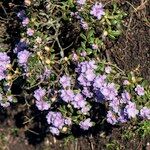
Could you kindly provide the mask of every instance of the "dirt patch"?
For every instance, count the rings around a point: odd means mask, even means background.
[[[150,37],[150,25],[148,21],[149,17],[148,11],[149,9],[149,5],[147,4],[140,9],[136,11],[132,6],[130,6],[128,11],[130,12],[129,15],[125,21],[124,24],[126,26],[124,32],[123,36],[118,39],[118,41],[116,41],[115,45],[110,48],[111,52],[110,57],[116,62],[119,67],[127,71],[136,71],[146,79],[148,79],[150,82]],[[135,7],[137,8],[141,6],[139,5],[140,6],[133,6]]]

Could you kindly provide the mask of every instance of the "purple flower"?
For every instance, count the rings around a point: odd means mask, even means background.
[[[129,85],[131,83],[127,80],[124,80],[123,83],[123,85]]]
[[[112,100],[116,97],[118,93],[115,87],[115,84],[113,83],[108,83],[107,85],[102,88],[101,89],[102,94],[104,95],[107,100]]]
[[[143,96],[144,94],[144,89],[141,85],[137,85],[135,89],[135,90],[139,96]]]
[[[4,52],[0,52],[0,80],[7,78],[6,77],[6,73],[7,67],[10,63],[10,57],[6,55],[8,54]]]
[[[129,100],[130,102],[131,97],[129,93],[126,91],[124,91],[121,95],[121,99],[122,97],[121,102],[122,103],[128,103]]]
[[[140,116],[145,119],[149,119],[150,121],[150,109],[146,107],[143,107],[140,111]]]
[[[86,70],[85,74],[85,78],[88,79],[86,80],[90,82],[94,80],[96,76],[94,72],[92,71],[94,70],[89,69],[87,70]]]
[[[136,107],[135,103],[129,101],[128,104],[128,106],[127,104],[124,110],[125,114],[127,115],[129,119],[133,118],[137,117],[136,116],[139,112],[136,108]]]
[[[64,87],[62,88],[70,87],[71,85],[71,77],[65,75],[61,77],[59,81],[62,86]]]
[[[37,108],[42,111],[44,110],[48,110],[50,108],[50,104],[46,102],[43,100],[38,101],[37,99],[36,104]]]
[[[21,51],[20,51],[17,56],[18,60],[20,66],[26,66],[27,60],[28,62],[28,58],[31,54],[29,51],[25,50]]]
[[[91,98],[93,95],[93,93],[89,91],[91,90],[87,87],[83,87],[82,94],[84,94],[84,96],[88,97],[86,98]]]
[[[118,98],[115,98],[111,101],[110,101],[109,105],[115,113],[118,113],[119,111],[119,105],[120,103]]]
[[[46,94],[46,90],[41,88],[40,86],[40,88],[34,91],[34,97],[37,98],[35,99],[39,101],[43,100],[43,99]]]
[[[77,3],[81,5],[84,5],[86,1],[87,0],[77,0]]]
[[[17,17],[22,20],[23,20],[24,17],[25,19],[26,15],[26,14],[24,10],[21,10],[21,11],[17,13]]]
[[[8,102],[4,102],[0,103],[2,107],[6,107],[5,108],[10,106],[10,103]]]
[[[82,108],[81,111],[82,114],[87,115],[91,108],[90,106],[86,106]]]
[[[60,112],[54,112],[50,111],[47,115],[46,117],[48,124],[51,124],[55,127],[59,129],[62,129],[65,123],[65,120]]]
[[[84,98],[82,94],[79,93],[75,95],[74,99],[71,103],[74,107],[79,109],[80,108],[86,107],[85,106],[87,103]]]
[[[22,24],[24,27],[29,24],[29,18],[27,17],[25,17],[22,22]]]
[[[54,135],[59,135],[60,133],[59,129],[55,127],[50,127],[49,130],[50,128],[50,132]]]
[[[85,120],[80,122],[79,124],[81,129],[82,128],[83,130],[87,130],[94,125],[92,124],[94,123],[92,123],[90,118],[89,118]]]
[[[107,114],[107,122],[113,125],[117,123],[118,122],[116,117],[114,113],[112,111],[108,111]]]
[[[30,28],[28,28],[27,31],[27,35],[32,36],[34,34],[34,30]]]
[[[106,75],[100,75],[96,77],[94,81],[93,86],[96,88],[102,88],[106,83],[105,78],[106,80]]]
[[[101,18],[105,13],[103,9],[103,7],[101,3],[95,3],[94,7],[93,5],[91,12],[90,10],[90,14],[96,17],[97,17],[98,20],[102,19]]]
[[[71,118],[68,118],[64,120],[65,124],[70,126],[72,123]]]
[[[78,55],[74,52],[72,54],[72,59],[73,61],[77,61],[79,59]]]
[[[97,50],[98,49],[98,45],[96,44],[92,44],[92,49]]]
[[[63,101],[67,102],[67,103],[72,101],[74,97],[74,94],[72,90],[68,89],[69,90],[61,90],[61,95],[60,95]]]
[[[80,85],[85,86],[90,86],[91,85],[90,82],[88,82],[83,74],[81,74],[78,78],[77,80],[79,81]]]
[[[6,69],[8,64],[10,64],[10,57],[6,55],[8,54],[4,52],[0,52],[0,67],[4,67],[2,68]]]
[[[127,122],[127,118],[124,113],[122,109],[119,113],[118,111],[118,114],[119,116],[117,120],[122,123],[123,123]]]
[[[83,57],[86,57],[87,54],[86,51],[84,51],[79,54]]]

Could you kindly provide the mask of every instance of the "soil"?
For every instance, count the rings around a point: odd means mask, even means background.
[[[0,108],[0,150],[41,150],[103,150],[108,149],[113,150],[117,149],[116,146],[120,149],[135,150],[150,150],[150,137],[146,137],[142,139],[135,135],[133,138],[129,139],[122,138],[121,135],[123,131],[128,130],[128,124],[121,127],[117,126],[109,129],[109,131],[107,127],[107,132],[102,129],[92,135],[84,134],[84,136],[80,136],[76,139],[71,140],[67,142],[61,138],[55,138],[50,135],[46,136],[47,134],[46,127],[44,126],[45,120],[41,119],[43,118],[36,117],[35,123],[33,125],[23,124],[25,120],[24,116],[30,117],[34,113],[40,113],[36,108],[32,108],[30,112],[28,112],[28,108],[23,106],[24,100],[21,100],[19,106],[11,106],[11,109],[7,110],[7,109]],[[150,13],[150,2],[149,5],[147,0],[145,4],[143,0],[127,0],[129,1],[121,0],[116,0],[122,9],[129,13],[124,22],[124,30],[122,36],[120,36],[118,40],[112,42],[108,41],[106,43],[106,52],[108,55],[110,60],[114,62],[122,69],[126,71],[136,71],[137,73],[150,81],[150,24],[148,21]],[[19,24],[15,20],[13,12],[16,8],[15,9],[15,5],[21,5],[23,1],[7,0],[0,3],[0,49],[12,49],[15,43],[14,39],[18,41],[20,37],[19,28]],[[101,0],[105,3],[109,3],[109,0]]]

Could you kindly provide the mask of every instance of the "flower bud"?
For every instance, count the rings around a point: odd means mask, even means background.
[[[48,53],[50,50],[51,49],[47,46],[45,46],[44,48]]]
[[[105,30],[103,33],[103,36],[107,36],[108,34],[107,30],[106,32]]]
[[[67,131],[67,127],[63,127],[62,130],[62,132],[66,132]]]
[[[63,58],[65,59],[63,60],[68,61],[68,58],[66,57]]]
[[[51,63],[50,59],[46,59],[45,62],[46,64],[50,64]]]

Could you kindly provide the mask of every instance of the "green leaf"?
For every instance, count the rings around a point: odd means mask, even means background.
[[[79,35],[86,41],[87,40],[86,36],[82,33]]]

